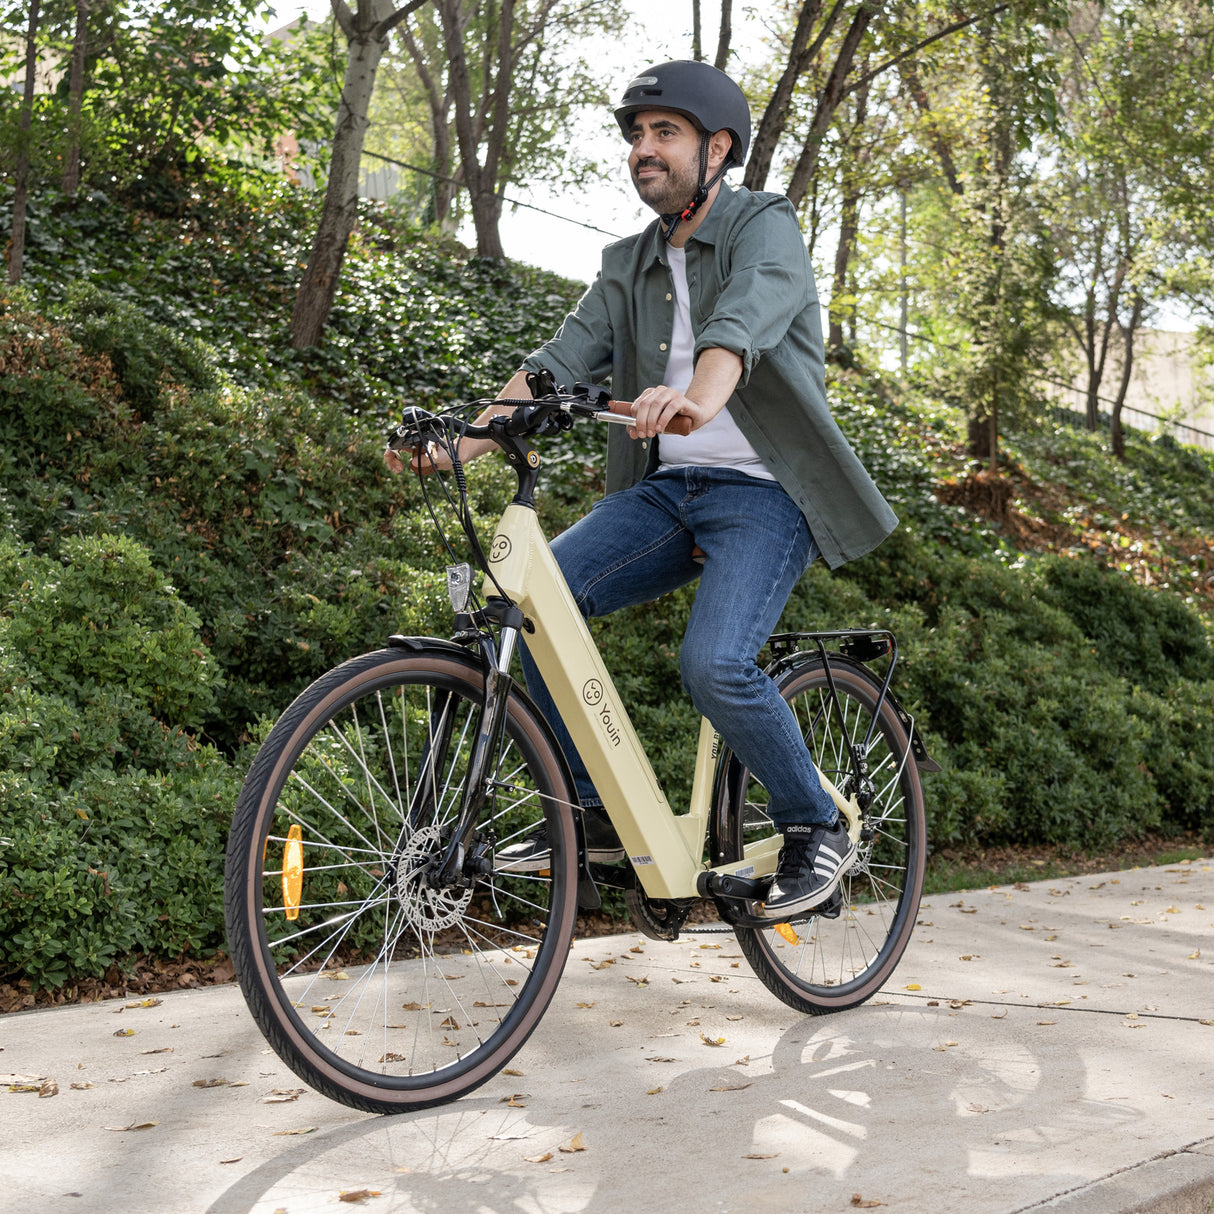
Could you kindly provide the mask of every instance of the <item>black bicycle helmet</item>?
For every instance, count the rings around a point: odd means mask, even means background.
[[[630,138],[631,117],[636,113],[648,109],[664,109],[678,112],[692,118],[707,135],[727,129],[731,136],[730,167],[743,165],[748,151],[751,129],[749,106],[741,89],[728,75],[708,63],[684,60],[664,63],[644,70],[627,87],[615,114],[625,138]]]

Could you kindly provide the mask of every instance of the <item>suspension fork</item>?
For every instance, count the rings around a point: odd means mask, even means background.
[[[499,752],[504,734],[508,704],[514,681],[509,672],[522,622],[521,612],[512,607],[506,613],[497,643],[487,630],[477,635],[485,672],[484,693],[476,724],[476,732],[466,774],[460,810],[450,837],[440,857],[431,870],[431,883],[435,888],[464,883],[464,871],[469,839],[483,811],[490,787],[491,763]],[[490,871],[488,861],[483,861],[484,872]]]

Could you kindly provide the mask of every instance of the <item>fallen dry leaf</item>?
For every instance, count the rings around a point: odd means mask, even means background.
[[[854,1193],[851,1198],[850,1205],[856,1208],[874,1208],[882,1206],[884,1203],[875,1199],[865,1199],[858,1193]]]
[[[118,1037],[129,1037],[135,1035],[135,1030],[133,1029],[127,1028],[118,1030],[113,1033],[113,1036]]]
[[[57,1081],[49,1079],[38,1088],[38,1098],[46,1098],[58,1095],[59,1091],[59,1087]]]
[[[150,1008],[160,1006],[164,1001],[160,998],[147,998],[142,1000],[124,1003],[124,1008],[128,1009],[145,1008]]]
[[[296,1101],[304,1093],[305,1089],[274,1089],[266,1096],[260,1099],[260,1103],[283,1103]]]
[[[525,1162],[538,1163],[545,1163],[551,1161],[554,1157],[552,1152],[547,1152],[541,1155],[523,1157]]]
[[[735,1084],[724,1084],[710,1088],[710,1091],[717,1092],[743,1090],[753,1085],[749,1080],[748,1082]]]
[[[575,1153],[587,1150],[583,1140],[583,1133],[579,1132],[571,1141],[568,1145],[562,1145],[558,1148],[561,1153]]]
[[[70,1088],[73,1090],[88,1090],[94,1087],[93,1083],[88,1081],[70,1083]]]
[[[515,1068],[508,1067],[503,1069],[501,1073],[505,1075],[517,1077],[522,1077],[525,1073]]]
[[[217,1077],[208,1079],[201,1079],[193,1081],[192,1086],[199,1088],[212,1088],[226,1086],[229,1081],[225,1078]]]
[[[656,1087],[648,1090],[646,1094],[651,1096],[659,1094],[665,1089],[660,1085]]]
[[[710,1038],[702,1032],[699,1035],[700,1039],[706,1046],[715,1047],[719,1047],[725,1045],[725,1037]]]
[[[155,1127],[160,1123],[157,1121],[148,1121],[146,1122],[133,1123],[123,1126],[107,1126],[103,1128],[109,1131],[122,1132],[147,1130]]]
[[[524,1101],[530,1096],[526,1093],[518,1093],[509,1096],[500,1098],[499,1103],[505,1104],[509,1107],[526,1108]]]
[[[345,1203],[360,1203],[373,1197],[377,1197],[381,1195],[380,1191],[367,1189],[362,1189],[351,1191],[339,1191],[338,1201]]]
[[[760,1153],[750,1153],[743,1156],[742,1158],[752,1160],[764,1160],[777,1158],[779,1153],[772,1153],[768,1154]]]
[[[318,1127],[312,1126],[307,1126],[298,1128],[276,1131],[273,1136],[293,1136],[306,1135],[316,1131]]]

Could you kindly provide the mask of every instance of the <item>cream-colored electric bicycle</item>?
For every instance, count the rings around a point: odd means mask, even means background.
[[[890,689],[897,645],[884,629],[774,635],[768,671],[797,715],[808,748],[859,849],[838,893],[820,907],[778,923],[762,911],[782,840],[765,813],[766,791],[702,722],[689,809],[673,813],[540,529],[533,500],[541,462],[528,440],[570,429],[576,418],[621,419],[601,391],[580,385],[573,393],[548,391],[479,427],[466,420],[484,401],[439,416],[410,410],[390,445],[420,452],[437,443],[453,454],[460,435],[493,439],[516,470],[519,488],[484,552],[471,518],[462,470],[421,480],[427,494],[447,497],[484,579],[478,596],[469,563],[447,570],[456,626],[451,639],[393,636],[385,649],[352,659],[320,678],[287,709],[256,754],[236,808],[228,848],[225,894],[229,947],[247,1003],[270,1044],[300,1078],[335,1100],[369,1111],[398,1112],[451,1101],[490,1079],[521,1048],[549,1005],[568,955],[578,908],[596,908],[601,884],[623,885],[635,925],[649,936],[672,941],[683,931],[733,931],[757,976],[779,999],[810,1015],[851,1008],[872,996],[890,976],[910,939],[922,888],[926,844],[920,770],[936,769]],[[629,856],[624,865],[589,864],[574,783],[551,730],[509,670],[522,633]],[[515,872],[498,854],[543,824],[551,862],[542,872]],[[723,927],[686,928],[689,912],[704,899],[713,904]]]

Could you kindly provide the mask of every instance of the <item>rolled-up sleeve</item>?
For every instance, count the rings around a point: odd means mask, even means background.
[[[577,382],[598,382],[606,378],[612,370],[613,331],[601,272],[565,319],[554,336],[524,360],[523,368],[530,371],[548,370],[559,385],[570,388]]]
[[[750,213],[717,248],[716,256],[727,260],[718,270],[723,285],[697,332],[694,356],[709,348],[725,348],[737,354],[743,361],[742,385],[746,384],[757,361],[782,341],[795,317],[816,301],[816,293],[795,212],[786,198],[774,198],[760,210]]]

